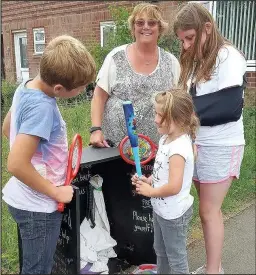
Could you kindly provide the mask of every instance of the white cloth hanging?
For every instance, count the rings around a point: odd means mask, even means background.
[[[95,227],[91,228],[90,222],[85,218],[81,224],[80,229],[80,258],[81,270],[89,263],[93,263],[89,271],[91,272],[100,273],[105,272],[103,273],[107,274],[109,270],[107,265],[109,258],[113,258],[117,256],[113,248],[117,243],[110,235],[110,228],[107,216],[104,199],[102,191],[102,187],[103,179],[99,175],[95,175],[90,179],[90,183],[94,188],[93,192],[95,205]]]

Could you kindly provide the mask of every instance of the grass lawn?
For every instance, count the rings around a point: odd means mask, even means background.
[[[237,211],[244,205],[251,201],[255,196],[255,181],[256,177],[255,168],[255,142],[256,140],[255,135],[256,129],[255,125],[256,107],[247,107],[244,111],[244,120],[246,144],[245,151],[240,178],[240,180],[234,182],[223,205],[223,211],[226,216]],[[17,238],[16,226],[8,213],[6,204],[2,202],[2,229],[2,274],[17,274],[18,270],[18,261]],[[80,133],[83,139],[83,147],[87,146],[89,139],[88,130],[90,126],[90,103],[87,103],[73,107],[60,108],[61,112],[67,124],[69,143],[76,132]],[[6,139],[2,137],[2,185],[6,183],[10,176],[6,168],[6,163],[9,147]],[[198,201],[195,188],[192,188],[192,192],[195,198],[194,209],[194,214],[192,222],[191,233],[195,238],[199,223],[198,212]]]

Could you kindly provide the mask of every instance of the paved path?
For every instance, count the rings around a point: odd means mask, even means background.
[[[255,265],[256,261],[255,256],[255,204],[251,205],[251,206],[240,213],[237,216],[233,217],[226,221],[225,226],[225,236],[222,262],[226,274],[255,274]],[[189,248],[189,260],[190,270],[192,271],[199,267],[205,262],[205,258],[204,245],[203,241],[199,241],[192,244]]]

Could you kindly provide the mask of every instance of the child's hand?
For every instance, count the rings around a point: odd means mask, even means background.
[[[138,175],[137,174],[137,173],[133,175],[131,179],[132,183],[132,185],[136,185],[139,179]]]
[[[72,199],[74,191],[72,186],[70,185],[68,186],[62,186],[56,187],[57,191],[56,189],[56,195],[55,200],[58,202],[65,203],[69,203]]]
[[[139,180],[144,182],[150,185],[151,185],[152,181],[151,183],[151,177],[148,178],[144,176],[141,176],[140,179],[136,173],[135,176],[134,174],[132,178],[131,181],[132,179],[132,184],[135,185],[136,185]]]
[[[138,182],[137,180],[136,188],[136,192],[141,195],[148,197],[152,197],[152,193],[154,188],[151,185],[144,181],[140,180]]]

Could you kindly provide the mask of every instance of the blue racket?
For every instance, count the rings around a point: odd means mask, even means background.
[[[130,102],[132,101],[127,101],[123,102],[123,107],[128,135],[130,142],[133,154],[136,170],[137,173],[140,178],[142,175],[140,159],[139,153],[139,149],[138,136],[136,126],[136,120],[132,103]]]

